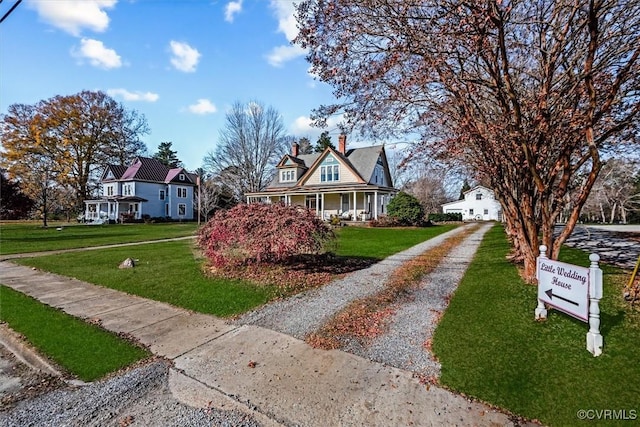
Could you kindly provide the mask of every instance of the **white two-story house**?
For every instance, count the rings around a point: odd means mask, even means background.
[[[161,217],[179,220],[194,220],[194,197],[196,186],[196,175],[188,173],[184,168],[169,168],[153,158],[139,157],[130,166],[114,165],[107,166],[101,178],[102,197],[94,200],[85,200],[84,221],[108,221],[123,222],[141,219],[146,216],[154,218]]]
[[[315,210],[319,217],[327,219],[334,215],[346,220],[361,220],[376,219],[381,215],[386,214],[387,205],[397,191],[393,186],[384,146],[377,146],[347,149],[345,135],[340,135],[338,149],[326,148],[322,153],[300,154],[298,144],[293,145],[292,153],[284,156],[277,165],[277,172],[272,181],[264,191],[246,194],[247,202],[283,203],[291,205],[305,206],[310,209]]]
[[[502,221],[502,211],[500,203],[496,200],[494,191],[484,186],[477,186],[464,193],[464,199],[447,203],[442,205],[443,213],[461,213],[463,220],[477,220],[490,221],[488,220]]]

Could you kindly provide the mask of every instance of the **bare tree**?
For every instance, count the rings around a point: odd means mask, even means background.
[[[408,183],[405,187],[405,191],[418,199],[423,207],[426,213],[439,213],[442,209],[441,205],[447,202],[447,196],[441,174],[434,170],[427,170],[415,180]]]
[[[285,129],[281,116],[274,108],[265,106],[257,102],[251,102],[247,104],[236,102],[226,116],[226,126],[220,133],[219,141],[215,150],[208,152],[203,161],[204,167],[212,176],[216,176],[224,186],[233,189],[237,196],[241,201],[245,193],[259,191],[265,187],[272,175],[275,164],[289,148],[290,138],[286,137]]]
[[[637,161],[620,158],[613,158],[604,162],[601,172],[583,209],[582,214],[592,218],[598,217],[603,222],[612,223],[616,221],[627,223],[627,213],[638,208],[638,199],[640,195],[636,194],[635,182],[640,166]]]
[[[556,259],[564,241],[571,234],[602,165],[601,154],[612,147],[637,145],[640,85],[640,2],[619,2],[611,0],[514,0],[506,1],[416,0],[304,0],[296,7],[300,32],[295,42],[307,49],[313,74],[333,86],[340,104],[320,106],[313,116],[320,124],[333,114],[344,111],[347,126],[374,137],[397,133],[422,132],[422,145],[412,156],[443,156],[463,162],[475,172],[476,181],[489,183],[496,192],[514,248],[514,259],[524,262],[523,277],[534,282],[539,244],[547,245],[549,257]],[[554,224],[566,207],[571,206],[566,226],[559,235],[554,235]],[[573,180],[578,173],[583,179]]]

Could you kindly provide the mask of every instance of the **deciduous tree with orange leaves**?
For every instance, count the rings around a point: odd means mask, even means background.
[[[640,3],[599,0],[304,0],[296,7],[300,33],[294,42],[307,49],[312,73],[332,86],[339,103],[318,107],[314,117],[321,123],[332,114],[344,112],[346,128],[358,128],[366,135],[375,137],[393,134],[418,133],[423,137],[411,156],[438,156],[467,164],[477,174],[477,180],[491,184],[502,206],[507,229],[513,243],[515,259],[524,263],[523,276],[533,282],[539,245],[547,245],[549,257],[556,259],[562,245],[573,230],[581,210],[600,171],[603,157],[611,150],[637,150],[640,138]],[[557,218],[569,206],[568,224],[559,234],[553,232]]]
[[[84,199],[91,195],[92,183],[107,163],[124,164],[137,155],[146,152],[146,147],[140,138],[149,131],[146,119],[135,111],[126,109],[103,92],[83,91],[74,95],[58,96],[38,102],[34,105],[18,104],[9,105],[7,114],[2,115],[0,125],[3,152],[2,165],[9,177],[18,181],[25,192],[35,199],[45,201],[41,209],[46,213],[47,190],[56,185],[71,187],[75,193],[76,205],[79,209]]]

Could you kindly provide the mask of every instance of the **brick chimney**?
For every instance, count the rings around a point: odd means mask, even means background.
[[[299,154],[299,144],[296,142],[294,142],[292,146],[292,155],[293,157],[297,157]]]
[[[338,151],[343,154],[347,153],[346,152],[346,135],[344,134],[340,134],[338,138],[338,143],[339,141],[338,147]]]

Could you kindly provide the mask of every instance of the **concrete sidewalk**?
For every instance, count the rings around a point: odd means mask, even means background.
[[[169,305],[3,261],[0,265],[0,283],[6,285],[75,316],[100,322],[104,328],[117,333],[126,333],[138,340],[156,354],[173,360],[174,366],[169,377],[172,392],[177,399],[192,406],[205,407],[210,404],[223,409],[240,409],[249,413],[264,425],[296,425],[315,426],[338,425],[420,425],[513,425],[508,416],[489,407],[436,387],[424,385],[410,372],[385,366],[345,352],[313,349],[301,340],[258,326],[233,326],[216,317],[195,313]]]

